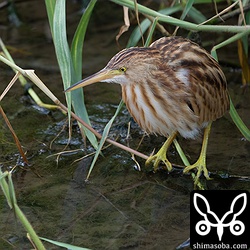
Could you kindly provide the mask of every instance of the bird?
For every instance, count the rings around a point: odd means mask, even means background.
[[[178,36],[169,36],[160,38],[147,47],[135,47],[125,48],[112,57],[105,67],[96,73],[74,84],[66,90],[66,92],[98,82],[116,83],[121,85],[122,91],[122,98],[127,108],[131,115],[141,128],[148,134],[155,134],[168,138],[156,154],[149,156],[146,161],[146,165],[152,164],[155,172],[159,169],[159,164],[163,161],[164,168],[171,172],[173,166],[167,157],[167,151],[178,134],[186,139],[197,139],[203,131],[204,134],[200,154],[198,160],[193,164],[184,168],[183,172],[187,173],[191,170],[196,169],[195,184],[197,184],[202,173],[208,181],[210,180],[209,173],[206,166],[206,159],[208,140],[211,128],[212,122],[223,116],[229,109],[230,104],[226,78],[221,68],[216,60],[202,47],[188,39]]]

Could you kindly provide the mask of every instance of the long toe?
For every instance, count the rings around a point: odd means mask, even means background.
[[[199,179],[200,177],[202,173],[203,173],[203,174],[207,180],[211,180],[211,178],[209,176],[208,170],[207,170],[205,162],[198,160],[197,162],[191,165],[184,168],[183,173],[187,173],[191,170],[195,168],[197,169],[197,171],[194,181],[195,186],[197,183],[198,185]]]
[[[146,166],[151,165],[149,164],[153,164],[154,169],[155,173],[159,168],[160,161],[161,162],[163,162],[167,170],[170,171],[172,170],[172,165],[167,158],[165,154],[163,155],[164,154],[159,154],[159,151],[158,153],[154,155],[149,157],[146,162]]]

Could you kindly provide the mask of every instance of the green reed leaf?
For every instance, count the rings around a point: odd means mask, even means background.
[[[229,110],[230,115],[234,122],[237,127],[245,138],[249,141],[250,141],[250,131],[246,126],[238,114],[235,108],[231,99],[230,97],[230,112]]]
[[[76,31],[72,42],[71,49],[72,66],[74,70],[74,74],[72,76],[72,83],[76,83],[82,79],[82,57],[83,45],[86,32],[88,24],[90,18],[94,7],[97,0],[91,0],[89,4],[85,10],[81,18]],[[72,96],[72,104],[76,114],[86,122],[90,124],[89,116],[88,115],[84,100],[83,89],[78,89],[70,93],[66,93]],[[98,148],[98,143],[96,138],[94,134],[87,129],[85,127],[78,123],[81,128],[84,132],[94,148]]]
[[[185,18],[188,14],[193,5],[194,1],[195,0],[190,0],[188,1],[184,4],[184,8],[180,18],[182,20],[186,19]]]
[[[66,0],[60,0],[54,1],[46,0],[46,6],[53,39],[57,58],[63,82],[64,89],[67,89],[71,84],[76,82],[81,79],[82,71],[82,48],[87,26],[91,13],[95,4],[96,0],[93,0],[90,2],[88,7],[82,16],[72,42],[71,51],[67,40],[66,19]],[[86,108],[84,104],[84,100],[83,91],[79,89],[70,93],[66,93],[66,98],[68,106],[69,114],[69,121],[70,119],[71,104],[72,104],[76,114],[78,116],[89,124],[90,124],[88,114]],[[93,133],[86,129],[80,125],[81,129],[86,135],[92,145],[96,148],[98,144],[96,138]]]
[[[55,8],[56,0],[45,0],[47,14],[48,16],[49,23],[52,36],[53,36],[53,24],[54,12]]]
[[[91,0],[89,4],[85,10],[84,13],[81,18],[74,36],[71,47],[71,53],[73,65],[73,67],[75,71],[75,75],[74,79],[76,82],[81,80],[82,76],[82,57],[83,45],[87,28],[93,9],[97,1],[98,0]]]
[[[12,179],[12,177],[11,172],[7,172],[7,171],[3,173],[0,168],[0,185],[2,189],[9,206],[14,211],[15,215],[19,220],[29,235],[35,247],[39,250],[45,250],[45,248],[34,230],[32,226],[26,217],[17,204],[14,186]]]
[[[86,179],[88,180],[89,177],[95,164],[97,159],[101,152],[101,150],[107,138],[111,127],[115,119],[119,113],[124,104],[125,103],[121,100],[118,106],[114,115],[113,116],[106,125],[103,132],[102,137],[99,144],[98,148],[95,154],[94,158],[92,162]]]
[[[42,237],[40,237],[40,239],[48,242],[57,246],[63,247],[64,248],[72,250],[90,250],[89,248],[85,248],[79,247],[69,244],[56,241],[52,240]]]

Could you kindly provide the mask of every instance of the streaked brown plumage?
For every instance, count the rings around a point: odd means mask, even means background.
[[[159,134],[168,137],[168,139],[160,150],[156,155],[149,157],[147,163],[153,161],[155,171],[160,161],[164,162],[169,171],[172,167],[166,156],[166,151],[178,133],[185,138],[195,139],[202,129],[205,128],[203,145],[201,155],[197,162],[193,165],[186,167],[184,171],[188,171],[194,167],[198,167],[197,180],[203,170],[205,175],[209,179],[205,160],[207,141],[212,121],[221,117],[229,108],[229,100],[225,77],[218,63],[203,49],[196,44],[186,39],[179,37],[164,37],[152,43],[149,47],[137,47],[125,49],[116,54],[109,62],[105,68],[93,75],[70,87],[67,91],[91,84],[98,81],[105,82],[112,82],[121,84],[122,90],[122,96],[130,113],[143,130],[149,133]]]

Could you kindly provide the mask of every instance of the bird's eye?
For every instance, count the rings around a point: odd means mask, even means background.
[[[126,70],[126,68],[124,67],[122,67],[118,70],[121,72],[125,72]]]

